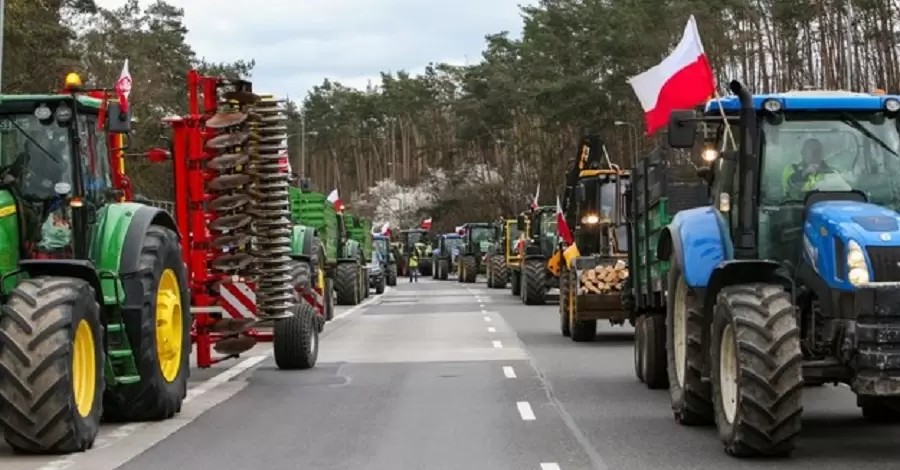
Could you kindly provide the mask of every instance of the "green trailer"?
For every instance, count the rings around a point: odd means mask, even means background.
[[[362,275],[360,289],[363,298],[368,298],[370,293],[369,289],[368,274],[365,266],[372,258],[372,253],[373,247],[371,231],[371,222],[358,216],[344,212],[344,220],[349,240],[358,243],[360,248],[362,259]]]
[[[366,289],[362,288],[365,278],[365,266],[361,244],[355,240],[351,239],[345,222],[348,216],[335,210],[334,205],[327,200],[326,195],[317,192],[303,191],[298,188],[291,188],[291,210],[293,222],[312,228],[325,258],[326,288],[326,299],[330,304],[333,293],[339,305],[358,305],[364,297]],[[334,315],[330,309],[328,320]]]

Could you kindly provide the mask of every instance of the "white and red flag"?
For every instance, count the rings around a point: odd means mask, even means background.
[[[557,195],[556,206],[557,228],[558,232],[567,246],[573,244],[574,240],[573,236],[569,227],[566,222],[565,217],[563,213],[560,201]]]
[[[685,28],[681,40],[671,54],[656,66],[628,80],[634,91],[644,111],[648,135],[652,135],[655,131],[666,126],[673,110],[692,108],[711,98],[715,91],[715,78],[702,44],[695,18],[691,15]]]
[[[342,211],[344,207],[339,197],[338,189],[335,189],[330,192],[326,198],[328,202],[332,203],[337,211]]]
[[[432,218],[430,217],[428,218],[423,220],[420,225],[422,229],[426,230],[430,230],[432,226]]]
[[[126,59],[119,77],[115,83],[114,87],[120,104],[121,112],[127,114],[129,110],[129,99],[132,88],[132,78],[129,69],[129,61]]]
[[[536,190],[536,192],[533,198],[531,205],[531,210],[533,211],[537,209],[538,208],[538,204],[540,192],[540,183],[538,183]]]

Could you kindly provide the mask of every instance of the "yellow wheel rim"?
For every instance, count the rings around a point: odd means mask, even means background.
[[[181,366],[181,360],[183,344],[183,318],[181,292],[177,277],[172,269],[167,269],[161,274],[156,296],[156,347],[159,367],[163,377],[169,383],[173,382],[178,376]]]
[[[318,288],[323,290],[324,293],[325,285],[325,278],[324,271],[320,269],[319,271],[318,269],[318,275],[317,284]]]
[[[75,404],[80,417],[86,417],[91,413],[95,399],[96,391],[97,366],[96,347],[93,332],[87,320],[81,320],[76,327],[73,343],[72,364],[72,385]]]

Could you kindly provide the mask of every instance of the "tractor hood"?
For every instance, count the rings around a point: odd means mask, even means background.
[[[892,210],[872,204],[852,201],[822,201],[812,205],[808,211],[806,225],[810,228],[826,231],[843,239],[852,239],[864,246],[885,246],[900,245],[900,214]]]

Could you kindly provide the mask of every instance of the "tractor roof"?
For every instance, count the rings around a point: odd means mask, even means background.
[[[68,94],[18,94],[16,95],[0,95],[0,107],[5,103],[38,102],[49,102],[71,100],[73,96]],[[102,100],[83,95],[76,95],[75,98],[81,106],[92,109],[100,109],[102,105]]]
[[[379,234],[373,234],[373,240],[389,240],[389,238],[387,236]]]
[[[770,100],[775,100],[781,102],[781,108],[786,111],[878,111],[885,110],[887,101],[891,100],[900,101],[900,96],[894,95],[860,93],[845,91],[827,91],[823,90],[813,91],[804,90],[779,93],[754,95],[753,100],[754,107],[758,110],[763,109],[764,103]],[[737,96],[731,95],[720,99],[721,109],[730,114],[739,112],[740,104]],[[709,115],[718,114],[720,110],[719,100],[710,100],[705,106],[705,113]]]
[[[451,233],[447,233],[440,235],[444,238],[449,239],[457,239],[461,238],[459,234],[452,232]]]
[[[489,227],[493,225],[492,223],[488,222],[474,222],[470,223],[465,223],[464,226],[467,227]]]

